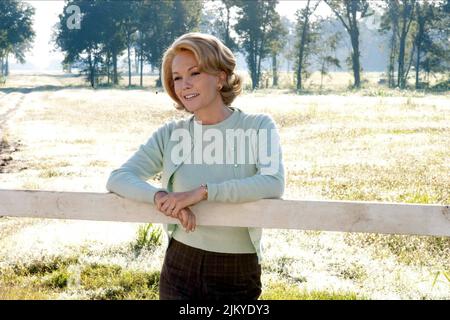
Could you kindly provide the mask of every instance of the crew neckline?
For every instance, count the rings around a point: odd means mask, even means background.
[[[232,111],[232,113],[225,119],[215,124],[211,124],[205,125],[207,124],[201,124],[201,127],[204,129],[214,128],[218,129],[229,126],[229,125],[234,123],[237,120],[239,112],[238,113],[239,109],[234,107],[229,107]],[[195,115],[191,115],[191,124],[193,124],[200,125],[195,118]]]

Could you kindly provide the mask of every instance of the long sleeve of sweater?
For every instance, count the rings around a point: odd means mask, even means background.
[[[219,183],[207,183],[208,191],[208,202],[230,202],[237,203],[253,201],[265,198],[279,198],[283,195],[285,187],[285,175],[281,148],[279,134],[275,124],[271,117],[265,115],[258,131],[258,141],[263,143],[267,143],[265,150],[261,150],[261,144],[259,143],[257,147],[257,161],[256,165],[257,169],[257,173],[252,176],[239,179],[232,179]],[[270,150],[268,156],[260,157]],[[270,163],[265,163],[267,159],[271,159]],[[267,165],[272,166],[271,171]]]
[[[146,181],[163,170],[164,142],[168,140],[168,124],[155,131],[146,144],[141,145],[137,151],[119,168],[112,171],[107,182],[106,189],[126,198],[142,202],[154,204],[154,197],[157,192],[165,189],[157,187]]]

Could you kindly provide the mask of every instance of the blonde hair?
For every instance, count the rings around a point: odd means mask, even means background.
[[[226,74],[226,79],[222,87],[219,92],[225,105],[229,106],[233,101],[241,92],[242,82],[241,77],[234,72],[236,64],[236,60],[231,50],[227,47],[217,38],[211,35],[199,33],[187,33],[175,40],[172,45],[168,48],[164,54],[162,63],[163,79],[163,85],[165,90],[176,103],[176,108],[180,110],[185,110],[187,111],[177,96],[174,89],[174,83],[172,77],[172,62],[177,53],[181,51],[189,51],[193,53],[199,65],[199,70],[217,76],[223,70]]]

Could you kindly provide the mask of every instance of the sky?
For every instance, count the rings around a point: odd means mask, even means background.
[[[63,9],[64,1],[39,1],[36,0],[32,1],[24,1],[35,7],[35,13],[33,25],[36,35],[33,45],[33,47],[26,55],[26,62],[34,66],[33,70],[38,72],[41,71],[46,71],[52,68],[51,67],[52,61],[59,60],[57,61],[62,61],[64,55],[60,52],[54,52],[54,45],[50,43],[51,39],[53,26],[58,22],[58,16]]]
[[[26,55],[26,66],[22,66],[37,73],[38,72],[59,71],[60,62],[63,58],[63,54],[55,50],[54,46],[51,42],[52,31],[53,27],[58,21],[58,16],[61,12],[65,2],[61,0],[27,0],[26,2],[35,7],[34,26],[36,37],[32,49]],[[307,1],[299,0],[287,0],[278,2],[277,11],[282,15],[294,21],[296,10],[303,7]],[[21,69],[20,66],[13,64],[10,70]],[[321,5],[318,9],[324,12],[328,9]]]

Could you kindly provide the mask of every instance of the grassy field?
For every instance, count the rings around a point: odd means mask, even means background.
[[[269,113],[275,120],[280,131],[287,175],[286,199],[317,199],[383,201],[450,204],[450,96],[446,93],[400,92],[373,85],[357,92],[343,92],[348,83],[341,79],[342,87],[326,94],[296,95],[287,90],[267,89],[244,93],[233,105],[245,111]],[[106,180],[111,170],[119,166],[165,121],[187,116],[173,108],[171,100],[163,93],[152,87],[144,89],[108,88],[93,90],[85,86],[80,78],[51,75],[10,76],[4,88],[0,87],[0,119],[2,153],[10,158],[4,166],[0,166],[0,188],[104,192]],[[70,299],[153,299],[158,298],[157,289],[165,245],[143,239],[142,225],[125,223],[0,218],[0,299]],[[450,299],[450,283],[441,275],[433,285],[436,272],[450,272],[450,239],[446,238],[284,230],[264,230],[265,258],[263,265],[263,299]],[[374,83],[379,75],[368,76]],[[147,77],[144,84],[150,84],[153,80]]]

